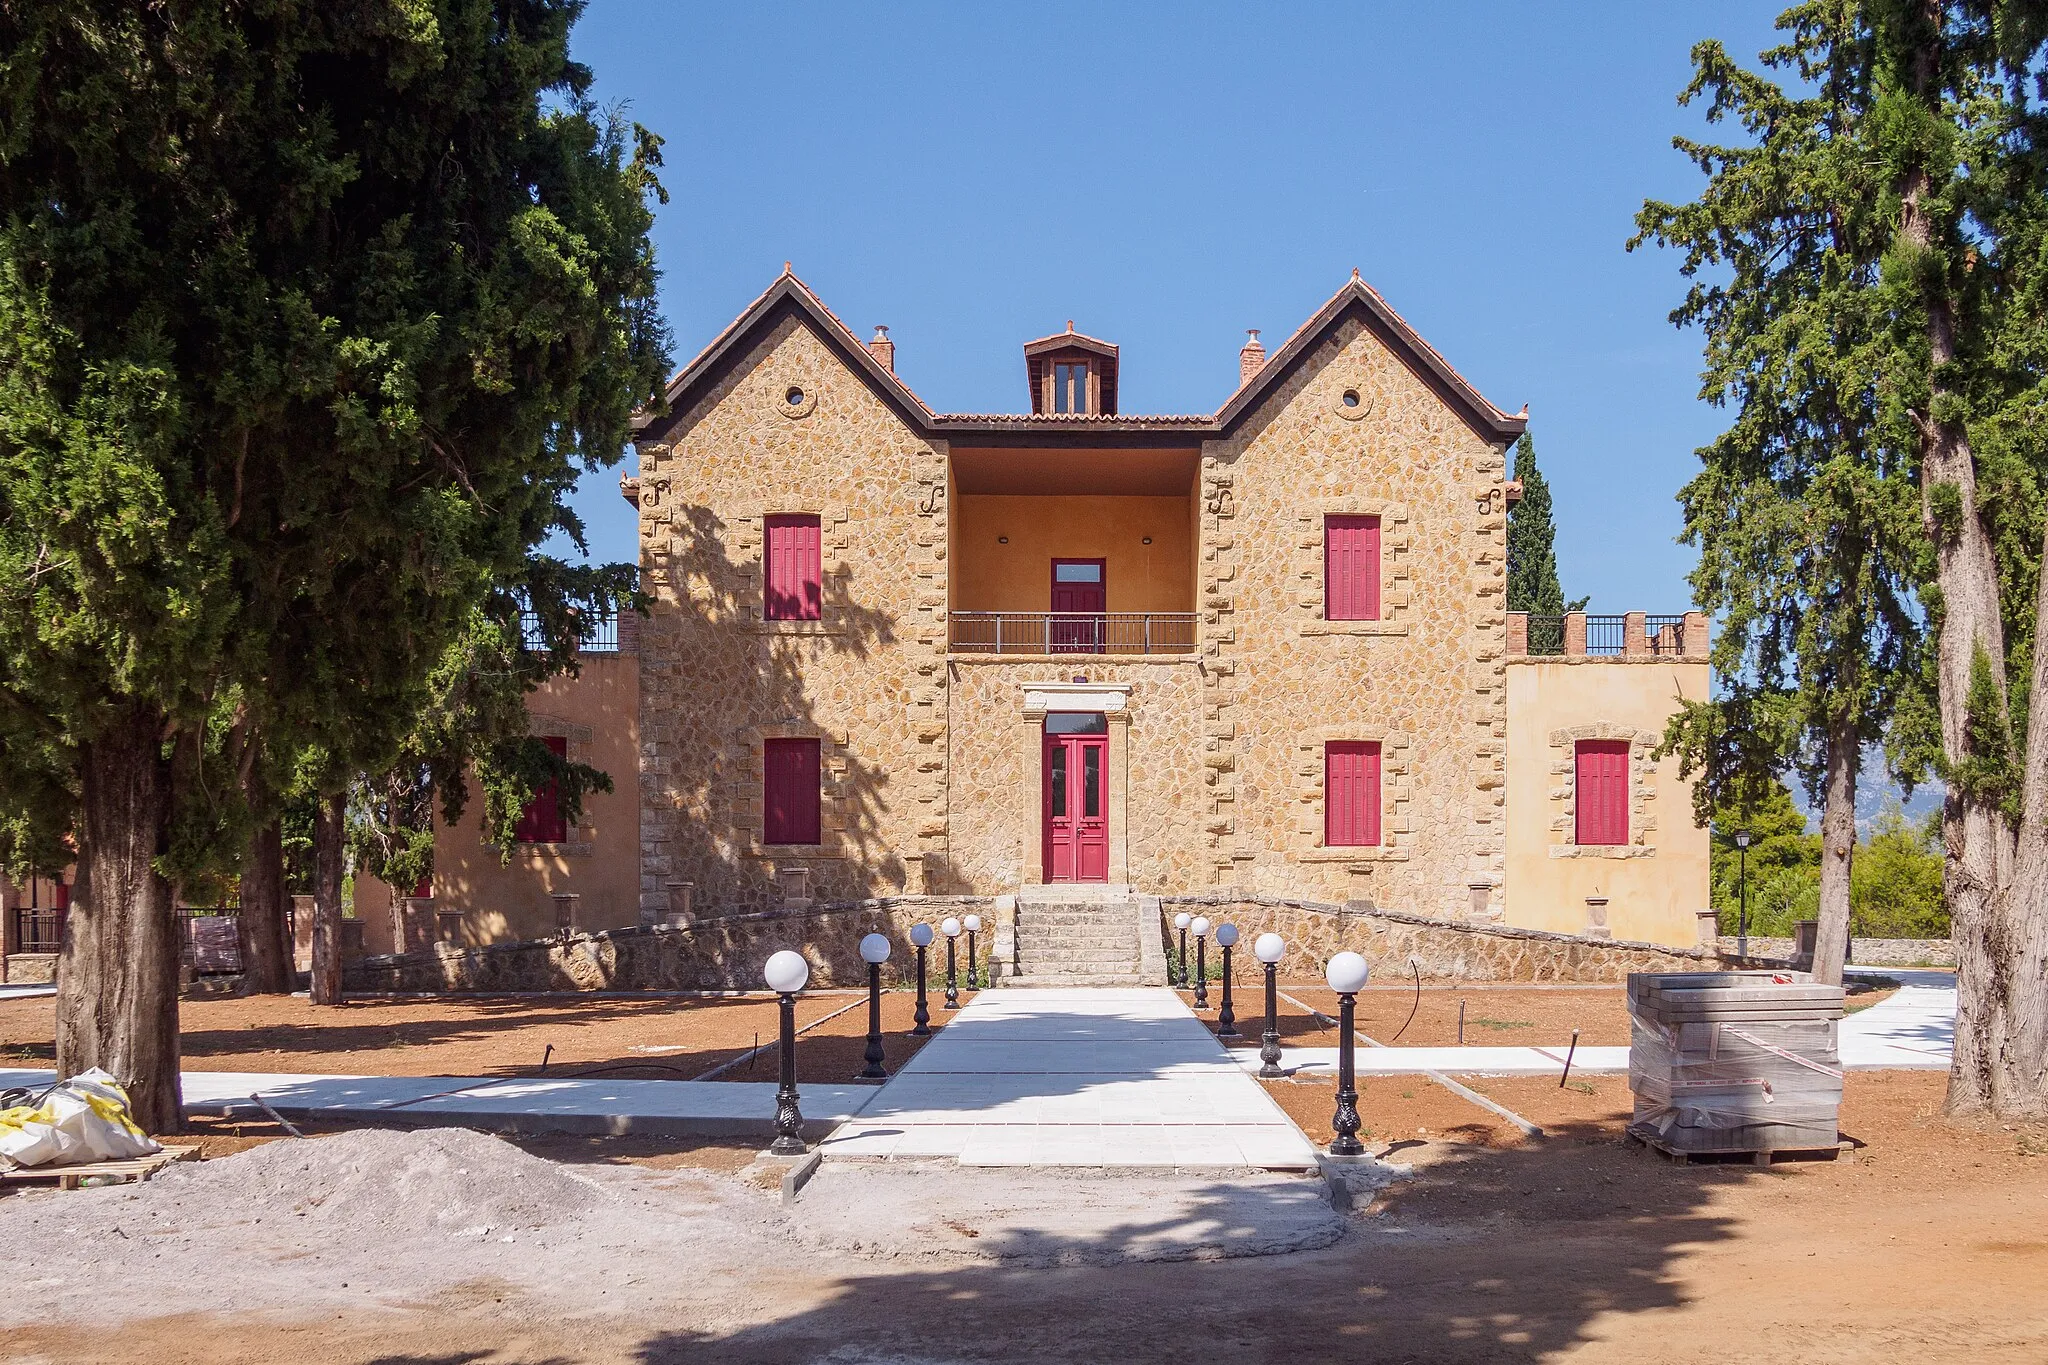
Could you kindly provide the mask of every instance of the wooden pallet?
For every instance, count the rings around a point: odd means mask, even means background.
[[[141,1158],[59,1166],[23,1168],[0,1172],[0,1183],[10,1184],[54,1183],[59,1189],[76,1190],[89,1178],[96,1178],[99,1184],[133,1183],[145,1180],[170,1163],[201,1160],[199,1146],[166,1146],[159,1152]]]
[[[1675,1164],[1729,1164],[1732,1158],[1746,1158],[1756,1166],[1769,1167],[1778,1156],[1825,1160],[1853,1160],[1855,1144],[1844,1139],[1831,1146],[1772,1149],[1731,1148],[1687,1151],[1674,1148],[1651,1135],[1629,1128],[1624,1135],[1626,1142],[1652,1150]]]

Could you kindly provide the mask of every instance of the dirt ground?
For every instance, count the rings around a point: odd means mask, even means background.
[[[483,997],[434,1000],[351,1000],[338,1007],[316,1007],[302,996],[199,999],[180,1003],[181,1045],[187,1070],[428,1076],[518,1077],[547,1075],[601,1074],[659,1079],[694,1079],[778,1036],[778,1012],[773,996],[655,998]],[[868,1015],[863,991],[808,992],[798,1002],[798,1078],[801,1084],[843,1083],[862,1067]],[[55,1000],[42,997],[0,1002],[0,1066],[49,1067],[54,1056]],[[914,992],[893,991],[883,994],[885,1066],[893,1072],[924,1040],[912,1037]],[[774,1082],[778,1062],[772,1049],[716,1079]],[[942,1027],[949,1014],[935,993],[929,1003],[932,1028]]]
[[[1428,1083],[1369,1078],[1362,1101],[1376,1151],[1412,1168],[1326,1246],[1245,1260],[1048,1264],[1042,1252],[1062,1246],[1064,1219],[1003,1219],[1004,1190],[1030,1210],[1098,1202],[1087,1186],[1012,1174],[867,1167],[868,1180],[835,1191],[830,1163],[804,1201],[782,1211],[754,1168],[676,1170],[671,1157],[596,1138],[500,1158],[426,1134],[435,1149],[373,1151],[295,1170],[211,1162],[137,1201],[116,1190],[0,1198],[0,1342],[10,1360],[541,1365],[561,1362],[1183,1360],[1195,1354],[1247,1361],[1782,1362],[2043,1361],[2048,1345],[2048,1131],[1941,1122],[1939,1073],[1856,1073],[1849,1077],[1841,1127],[1863,1144],[1853,1161],[1679,1167],[1616,1140],[1626,1093],[1617,1079],[1588,1081],[1592,1094],[1542,1079],[1484,1082],[1484,1089],[1552,1130],[1549,1140],[1527,1144]],[[1291,1186],[1211,1173],[1148,1186],[1147,1198],[1246,1227],[1299,1215]],[[1138,1244],[1172,1220],[1145,1211],[1107,1239]],[[1289,1085],[1306,1120],[1330,1098],[1327,1085]],[[1080,1258],[1102,1251],[1099,1209],[1090,1238],[1066,1237]],[[277,1143],[264,1150],[298,1161],[309,1144]]]
[[[1384,1044],[1404,1046],[1448,1046],[1458,1044],[1460,1006],[1464,1012],[1464,1044],[1475,1046],[1564,1045],[1575,1027],[1581,1030],[1580,1043],[1625,1045],[1630,1041],[1624,987],[1607,985],[1544,987],[1482,986],[1440,987],[1424,985],[1419,998],[1412,987],[1372,987],[1359,994],[1356,1008],[1357,1030]],[[1282,1046],[1335,1046],[1337,1032],[1314,1019],[1297,1001],[1334,1018],[1338,999],[1324,984],[1283,982],[1277,1009]],[[1263,1024],[1264,998],[1262,981],[1235,986],[1233,1000],[1239,1028],[1255,1047]],[[1221,1007],[1220,983],[1211,983],[1206,1019],[1213,1021]]]

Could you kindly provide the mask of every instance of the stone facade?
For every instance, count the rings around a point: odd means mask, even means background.
[[[1508,910],[1508,614],[1505,610],[1506,449],[1523,423],[1486,403],[1356,278],[1279,350],[1244,361],[1242,388],[1214,416],[1122,417],[1112,413],[954,416],[933,413],[793,276],[785,275],[669,386],[669,412],[644,418],[636,437],[643,585],[654,603],[641,648],[639,905],[642,917],[770,912],[791,902],[921,895],[1001,896],[1043,880],[1044,720],[1050,710],[1100,711],[1107,717],[1109,879],[1145,894],[1232,894],[1371,904],[1433,919],[1499,923]],[[1045,612],[1047,557],[1095,559],[1109,566],[1108,610],[1143,621],[1098,652],[1023,653],[1015,627],[1000,651],[963,641],[960,613]],[[815,847],[762,844],[763,744],[780,736],[817,738],[822,753],[822,839]],[[789,512],[819,517],[823,550],[821,620],[767,621],[763,601],[764,519]],[[1382,842],[1373,848],[1325,846],[1323,747],[1341,739],[1381,745]],[[1380,519],[1379,619],[1325,620],[1324,518],[1360,514]]]

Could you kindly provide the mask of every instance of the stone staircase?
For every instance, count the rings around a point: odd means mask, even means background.
[[[1153,940],[1159,938],[1157,898],[1133,896],[1127,886],[1080,886],[1056,885],[1024,888],[1015,899],[1014,973],[1006,973],[1001,984],[1008,986],[1134,986],[1164,982],[1163,949],[1147,953],[1143,928],[1149,924]]]

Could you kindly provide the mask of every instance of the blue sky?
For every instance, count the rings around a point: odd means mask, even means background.
[[[694,5],[595,0],[575,34],[575,55],[595,70],[598,96],[666,137],[668,203],[656,222],[664,309],[683,363],[775,278],[785,258],[857,332],[889,324],[901,375],[936,409],[1016,411],[1026,403],[1020,343],[1074,321],[1080,329],[1121,344],[1124,412],[1210,412],[1232,392],[1245,327],[1277,346],[1357,268],[1482,392],[1507,411],[1528,403],[1541,462],[1555,490],[1564,588],[1603,611],[1683,609],[1690,566],[1674,497],[1723,417],[1697,399],[1700,339],[1666,321],[1684,287],[1671,252],[1622,249],[1643,198],[1692,198],[1702,181],[1669,140],[1704,128],[1697,111],[1677,108],[1693,42],[1715,36],[1744,58],[1770,44],[1780,3],[1527,5]],[[586,478],[577,499],[599,558],[632,559],[635,528],[612,471]]]

